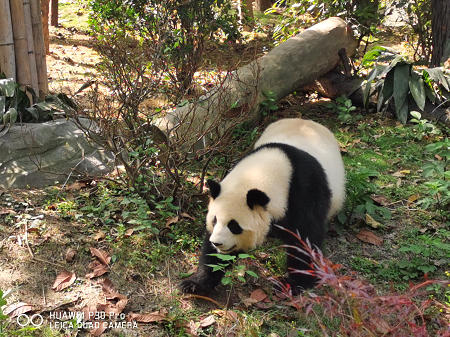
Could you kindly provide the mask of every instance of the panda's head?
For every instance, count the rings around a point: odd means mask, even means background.
[[[245,251],[262,243],[268,232],[270,227],[270,218],[266,208],[270,199],[265,193],[257,189],[242,190],[242,187],[237,186],[233,187],[227,186],[224,188],[218,183],[212,180],[208,180],[207,184],[210,190],[211,197],[207,217],[207,229],[211,235],[210,240],[219,253],[227,254],[239,251]]]

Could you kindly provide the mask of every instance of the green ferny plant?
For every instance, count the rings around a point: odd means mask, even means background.
[[[246,282],[245,275],[248,275],[253,277],[258,278],[258,275],[252,271],[247,269],[247,265],[240,263],[234,266],[233,270],[226,271],[224,276],[222,279],[222,285],[228,285],[233,283],[233,281],[238,280],[244,283]],[[209,254],[212,256],[219,258],[223,262],[216,265],[207,265],[213,268],[213,272],[215,271],[222,270],[224,271],[238,259],[245,259],[250,258],[254,259],[254,256],[247,254],[239,254],[238,256],[221,254]]]

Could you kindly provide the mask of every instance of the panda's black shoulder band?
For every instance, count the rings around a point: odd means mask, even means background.
[[[216,199],[219,195],[221,191],[221,187],[219,183],[215,182],[216,181],[209,179],[206,183],[210,191],[210,194],[213,199]]]

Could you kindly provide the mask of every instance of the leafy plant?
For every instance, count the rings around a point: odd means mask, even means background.
[[[424,165],[422,167],[424,178],[430,179],[423,184],[428,197],[419,200],[418,204],[422,205],[426,209],[431,205],[435,205],[439,211],[443,220],[448,206],[450,203],[450,171],[448,167],[450,162],[450,140],[446,138],[442,141],[430,144],[425,147],[426,152],[432,153],[435,160],[429,161]]]
[[[35,93],[30,87],[21,88],[12,78],[8,78],[2,73],[0,73],[0,137],[7,133],[11,126],[17,121],[24,123],[28,123],[43,122],[52,119],[52,115],[65,114],[69,113],[70,109],[75,107],[74,104],[67,95],[61,93],[57,95],[49,95],[41,102]],[[32,104],[29,97],[37,103]]]
[[[419,110],[423,112],[427,98],[432,104],[440,104],[450,98],[450,79],[444,72],[443,68],[431,68],[415,69],[411,63],[403,56],[391,49],[379,46],[374,48],[364,55],[362,65],[366,66],[371,65],[375,62],[375,66],[368,75],[366,86],[364,90],[364,103],[367,108],[369,103],[369,99],[372,95],[377,94],[377,111],[380,111],[393,101],[397,117],[400,122],[404,124],[407,122],[409,111]],[[376,83],[372,91],[372,82],[376,79]]]
[[[351,99],[344,95],[337,98],[334,103],[333,101],[325,106],[330,109],[334,112],[339,114],[338,118],[342,123],[347,124],[351,124],[362,117],[360,114],[356,116],[351,112],[356,110],[356,107],[352,103]]]
[[[359,1],[313,0],[299,1],[301,0],[287,1],[280,0],[275,3],[272,8],[268,9],[265,13],[273,13],[279,15],[279,21],[273,33],[275,39],[281,42],[300,32],[301,25],[306,18],[313,18],[318,21],[334,16],[338,16],[351,23],[353,29],[361,41],[364,36],[372,34],[377,31],[377,28],[382,18],[381,14],[385,6],[383,2],[378,0],[374,1],[367,0]]]
[[[361,215],[367,214],[377,221],[382,221],[384,219],[391,219],[391,214],[390,210],[384,207],[376,205],[374,201],[370,196],[376,192],[376,187],[370,180],[379,176],[379,172],[366,168],[362,168],[357,171],[351,171],[347,172],[347,195],[345,209],[338,214],[339,225],[335,228],[340,232],[342,232],[342,228],[344,224],[351,220],[352,217],[355,212]]]
[[[448,329],[448,322],[443,315],[435,314],[436,326],[429,324],[429,320],[424,317],[434,307],[433,302],[423,298],[423,288],[435,284],[448,285],[446,281],[426,281],[415,286],[411,284],[406,294],[384,294],[379,297],[373,287],[349,275],[341,275],[339,271],[340,265],[336,265],[324,257],[320,251],[312,248],[310,244],[302,241],[295,233],[290,233],[298,238],[298,244],[294,248],[301,254],[307,255],[311,258],[313,270],[298,270],[294,272],[305,274],[315,274],[319,278],[317,289],[306,292],[301,296],[295,298],[289,293],[288,289],[284,289],[284,294],[301,315],[306,315],[310,319],[306,322],[314,330],[320,329],[323,336],[334,335],[335,330],[346,336],[378,335],[403,336],[428,336],[429,329],[434,329],[432,336],[446,336]]]
[[[220,35],[225,36],[225,40],[235,42],[240,36],[237,24],[236,12],[231,9],[231,1],[210,0],[202,1],[184,1],[180,0],[165,2],[150,0],[133,0],[125,2],[118,0],[93,0],[91,4],[90,24],[100,43],[111,44],[115,36],[120,40],[135,39],[140,44],[145,44],[152,47],[152,56],[147,61],[152,63],[163,61],[165,65],[164,73],[182,91],[189,90],[194,74],[201,64],[206,40],[218,40]]]
[[[273,111],[278,110],[278,106],[276,104],[276,96],[274,92],[270,91],[263,91],[262,93],[266,98],[267,99],[260,103],[263,107],[262,113],[264,117],[268,115],[270,111]]]
[[[437,126],[424,118],[422,118],[422,115],[417,111],[411,111],[410,114],[413,118],[410,121],[415,124],[414,128],[416,131],[417,139],[421,140],[424,136],[428,135],[432,135],[439,134],[440,130],[436,127]]]
[[[222,279],[222,284],[225,285],[232,284],[234,280],[238,280],[244,283],[246,282],[245,275],[248,275],[252,277],[258,278],[257,274],[252,271],[248,269],[247,265],[244,263],[233,264],[238,259],[242,260],[250,258],[254,259],[254,256],[247,254],[239,254],[238,256],[221,254],[209,254],[218,258],[223,262],[216,265],[207,265],[213,268],[213,271],[223,270],[225,271],[229,266],[234,265],[233,270],[226,271],[224,276]]]

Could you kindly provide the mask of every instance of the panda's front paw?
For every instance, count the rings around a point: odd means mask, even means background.
[[[199,294],[203,295],[209,292],[210,289],[206,287],[200,283],[194,278],[196,277],[191,276],[191,277],[185,280],[180,283],[180,288],[182,292],[187,293],[195,294]]]

